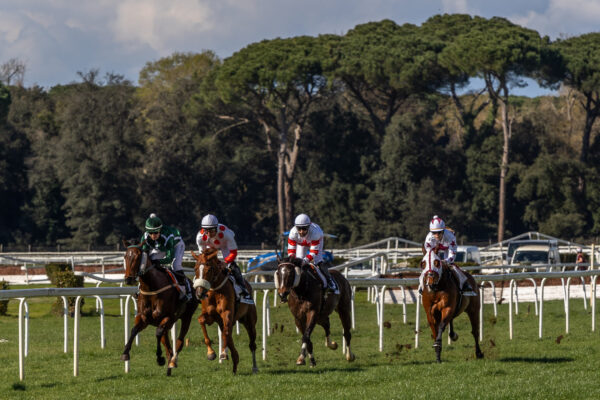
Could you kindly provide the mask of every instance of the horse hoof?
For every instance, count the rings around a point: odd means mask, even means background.
[[[257,367],[253,367],[252,369],[252,373],[254,374],[258,373],[258,369]]]
[[[306,363],[304,359],[299,359],[296,361],[296,365],[298,366],[305,365]]]
[[[172,370],[171,368],[167,368],[167,373],[166,371],[167,376],[171,376]]]
[[[130,358],[129,354],[122,354],[120,359],[122,360],[120,361],[129,361],[130,359]]]
[[[228,356],[227,353],[221,353],[219,358],[221,361],[228,360]]]
[[[169,369],[173,368],[177,368],[177,363],[172,361],[172,362],[169,363],[168,368]]]
[[[453,341],[457,341],[459,336],[457,335],[459,334],[455,333],[454,334],[450,336],[451,340]]]
[[[349,354],[351,355],[347,355],[346,358],[348,362],[352,362],[355,361],[355,355],[353,354]]]
[[[310,366],[311,368],[316,367],[316,361],[313,359],[311,359],[310,362]]]
[[[481,353],[477,353],[476,356],[479,360],[480,359],[484,358],[484,354],[480,352]]]
[[[166,362],[165,358],[161,356],[156,358],[158,359],[156,360],[158,365],[160,366],[164,366]]]
[[[326,346],[328,347],[328,348],[332,350],[336,350],[338,348],[338,344],[336,342],[332,342]]]
[[[216,359],[216,353],[212,352],[214,353],[208,353],[207,355],[207,359],[211,361]]]

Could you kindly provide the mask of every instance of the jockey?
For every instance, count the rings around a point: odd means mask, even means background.
[[[454,234],[451,230],[447,229],[443,220],[436,215],[435,215],[430,222],[430,231],[425,240],[424,247],[424,251],[431,250],[443,250],[445,253],[445,259],[442,261],[449,265],[459,280],[460,290],[464,296],[477,296],[468,282],[465,274],[459,267],[454,264],[457,248],[456,239]],[[423,284],[424,270],[420,277],[419,293],[422,291]]]
[[[244,279],[238,266],[235,261],[237,254],[237,245],[234,237],[235,235],[233,231],[224,225],[220,224],[214,215],[208,214],[202,218],[201,224],[201,228],[196,237],[196,242],[201,253],[208,248],[219,249],[227,265],[228,270],[234,278],[237,284],[241,289],[244,303],[250,304],[254,303],[252,298],[246,287]]]
[[[309,264],[317,265],[326,279],[326,291],[331,292],[335,292],[337,286],[330,274],[327,266],[323,260],[323,232],[317,224],[311,222],[309,216],[305,214],[299,214],[295,219],[295,226],[290,230],[288,238],[288,256],[294,256],[302,259],[304,263]]]
[[[180,300],[191,300],[191,290],[187,279],[183,271],[182,265],[182,261],[185,250],[185,245],[180,233],[176,228],[164,225],[160,219],[153,212],[145,222],[145,231],[141,238],[143,250],[149,251],[150,259],[159,264],[170,268],[178,280],[180,284],[184,285],[187,289],[186,293],[180,292]]]

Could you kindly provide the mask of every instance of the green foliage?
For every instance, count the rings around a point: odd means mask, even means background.
[[[9,300],[1,300],[0,303],[0,316],[5,315],[6,315],[8,307]],[[10,288],[9,283],[2,279],[0,282],[0,290],[9,290]]]
[[[59,270],[54,273],[54,284],[59,288],[84,287],[84,276],[76,276],[72,270]],[[56,315],[63,316],[64,312],[64,305],[61,298],[57,298],[56,302],[52,305],[52,312]],[[69,314],[73,317],[76,298],[74,297],[67,297]],[[85,303],[83,298],[81,301],[81,307]]]
[[[70,266],[67,264],[55,264],[51,263],[45,265],[45,271],[48,278],[53,285],[57,285],[58,283],[56,276],[58,272],[70,271]]]

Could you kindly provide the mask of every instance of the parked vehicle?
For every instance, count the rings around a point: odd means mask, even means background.
[[[474,263],[481,266],[481,258],[478,246],[470,246],[458,245],[456,254],[455,262],[464,263]]]
[[[553,268],[552,265],[560,263],[560,255],[556,242],[543,240],[541,241],[531,241],[536,243],[523,244],[515,248],[510,263],[512,265],[543,265],[546,267],[540,268],[536,268],[536,271],[549,271]]]

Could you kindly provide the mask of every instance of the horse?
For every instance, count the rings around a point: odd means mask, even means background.
[[[441,363],[442,333],[448,324],[450,330],[449,335],[452,341],[456,341],[458,337],[454,330],[453,319],[465,311],[469,318],[475,343],[475,354],[478,359],[483,357],[479,344],[479,320],[480,300],[479,295],[470,297],[461,295],[458,284],[449,266],[441,261],[435,250],[427,250],[421,262],[421,268],[425,270],[424,281],[424,287],[422,295],[422,302],[434,340],[433,346],[436,353],[436,362]],[[472,288],[476,288],[477,284],[470,274],[465,273]]]
[[[305,358],[308,353],[311,367],[317,366],[313,353],[313,345],[310,338],[315,325],[319,324],[324,328],[326,337],[326,346],[333,350],[337,349],[337,343],[330,340],[330,323],[329,316],[335,309],[339,315],[343,328],[343,335],[347,345],[345,357],[350,363],[356,359],[350,349],[351,337],[351,305],[352,291],[348,282],[339,271],[329,271],[339,289],[339,294],[328,294],[324,299],[322,281],[307,270],[315,266],[304,267],[300,259],[293,257],[282,259],[278,256],[278,267],[274,276],[275,284],[278,294],[282,302],[287,302],[290,310],[295,319],[295,323],[302,335],[302,344],[300,353],[295,365],[306,365]]]
[[[147,252],[142,249],[143,244],[132,241],[122,240],[127,250],[124,257],[125,263],[125,283],[132,286],[139,279],[140,290],[137,299],[137,312],[132,330],[121,357],[121,361],[130,361],[129,353],[135,336],[149,325],[156,326],[156,361],[159,366],[165,365],[165,359],[162,355],[161,342],[164,347],[168,361],[167,376],[171,375],[172,368],[177,367],[178,356],[182,349],[185,337],[189,329],[193,315],[197,308],[199,303],[197,299],[193,298],[184,304],[179,301],[179,292],[175,284],[165,269],[155,266],[151,261]],[[171,345],[168,332],[171,328],[180,318],[182,322],[174,353]]]
[[[236,303],[235,289],[223,262],[219,261],[217,257],[218,249],[208,248],[198,255],[192,251],[192,256],[196,259],[194,287],[196,295],[201,301],[202,311],[198,319],[201,326],[207,348],[207,360],[214,360],[216,356],[215,352],[211,346],[212,342],[207,333],[206,324],[211,325],[216,321],[221,329],[222,340],[225,345],[220,355],[220,360],[227,360],[227,347],[231,352],[233,367],[233,374],[236,374],[239,361],[239,354],[234,344],[233,337],[233,325],[237,320],[243,324],[248,334],[249,340],[249,347],[252,354],[253,373],[258,372],[256,360],[256,332],[257,312],[255,304]],[[252,294],[252,287],[245,281],[247,291]]]

